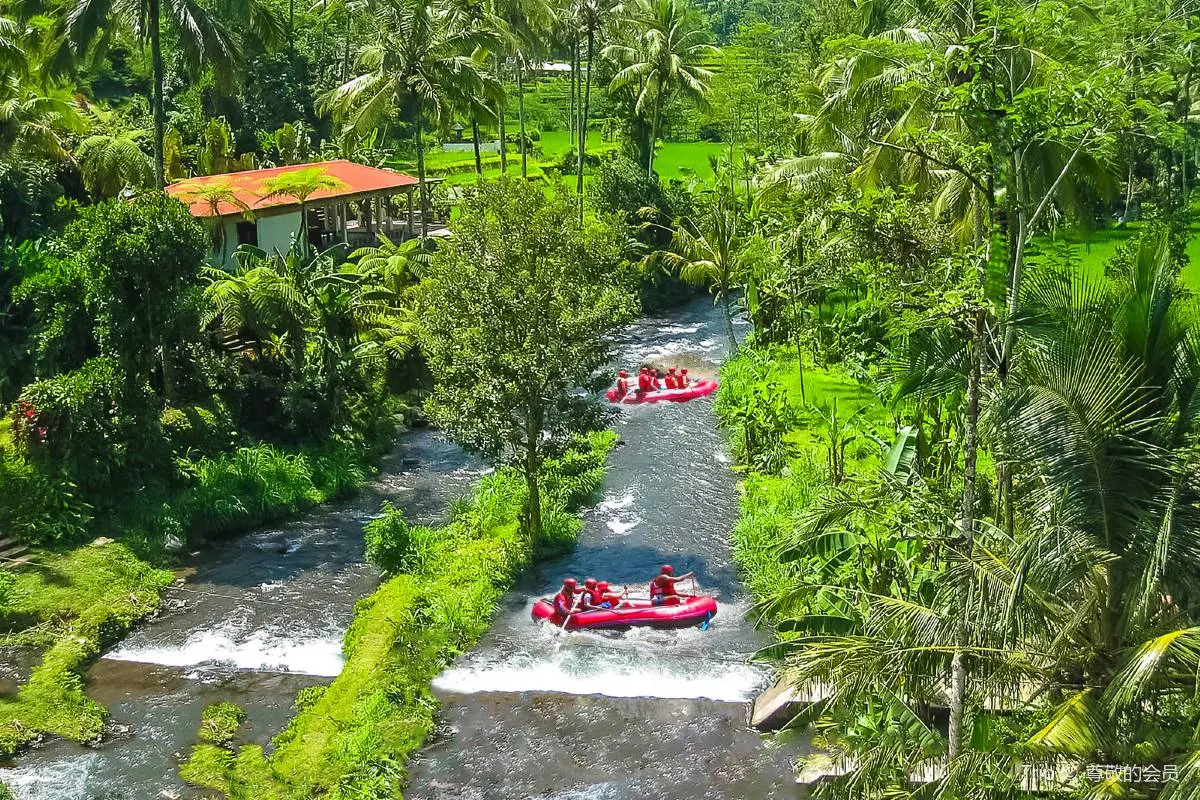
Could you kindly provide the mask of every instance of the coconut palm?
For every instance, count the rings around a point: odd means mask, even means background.
[[[713,193],[711,201],[696,218],[685,218],[677,222],[670,248],[658,255],[670,269],[677,270],[682,280],[692,285],[708,287],[723,308],[727,334],[732,349],[736,350],[737,342],[732,321],[732,291],[743,282],[753,251],[749,244],[755,237],[751,226],[744,221],[736,200],[725,188]]]
[[[624,93],[632,98],[633,113],[649,126],[646,159],[647,171],[653,173],[655,144],[661,129],[663,111],[668,101],[676,95],[703,103],[711,73],[699,64],[716,49],[708,42],[709,32],[684,0],[634,0],[622,7],[622,14],[617,23],[621,39],[605,48],[605,56],[615,61],[620,68],[609,83],[609,92]]]
[[[580,112],[577,169],[577,193],[582,196],[591,92],[593,79],[596,38],[607,20],[611,18],[619,8],[620,0],[578,0],[576,7],[576,14],[586,42],[587,61],[584,78],[585,82]],[[579,208],[582,214],[582,201]]]
[[[439,126],[453,113],[456,102],[464,98],[486,96],[490,79],[483,66],[483,58],[498,41],[493,32],[467,24],[468,18],[456,9],[439,6],[427,0],[386,0],[373,16],[379,28],[379,41],[360,50],[358,62],[364,71],[321,97],[319,108],[345,123],[348,134],[365,136],[398,110],[405,122],[412,126],[417,162],[422,218],[422,235],[428,235],[429,204],[426,186],[424,133],[427,115]]]
[[[310,167],[305,169],[290,170],[263,181],[259,188],[260,197],[265,200],[280,198],[288,198],[296,200],[299,204],[300,218],[300,228],[297,235],[297,240],[302,257],[308,258],[310,247],[308,236],[307,202],[310,197],[319,191],[332,191],[346,188],[346,184],[338,178],[327,174],[323,167]]]
[[[499,43],[512,60],[517,84],[519,137],[523,179],[528,177],[528,141],[526,125],[524,96],[525,92],[524,78],[531,58],[546,52],[557,18],[555,7],[547,0],[492,0],[491,16],[501,23]]]

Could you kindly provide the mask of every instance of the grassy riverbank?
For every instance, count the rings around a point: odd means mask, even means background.
[[[400,796],[406,759],[432,732],[436,705],[429,684],[449,661],[470,646],[486,629],[497,603],[518,573],[540,555],[572,546],[582,526],[573,513],[601,487],[605,459],[616,438],[611,431],[590,436],[564,457],[548,464],[542,514],[546,535],[536,554],[520,531],[519,517],[525,500],[524,481],[504,470],[484,478],[469,497],[455,504],[449,522],[435,529],[411,528],[404,571],[385,581],[374,594],[360,602],[344,641],[345,667],[331,685],[304,691],[296,700],[296,717],[276,738],[269,757],[259,746],[232,747],[229,741],[198,743],[180,773],[189,783],[222,793],[231,800],[324,796],[364,799]],[[390,509],[377,525],[392,524],[398,512]]]
[[[768,601],[779,588],[793,584],[804,565],[780,560],[778,548],[790,535],[811,504],[827,489],[833,468],[839,470],[845,480],[872,473],[881,463],[882,442],[891,434],[888,411],[868,387],[838,369],[805,365],[803,394],[800,368],[794,350],[777,347],[763,350],[745,349],[723,365],[715,408],[732,443],[744,480],[740,487],[739,517],[732,532],[734,554],[755,601]],[[747,452],[747,435],[758,443]],[[839,463],[831,465],[831,453],[836,455]]]
[[[348,494],[365,480],[376,451],[342,442],[331,442],[290,452],[262,443],[183,463],[191,484],[159,503],[136,503],[128,517],[88,525],[93,531],[110,530],[120,541],[101,538],[77,547],[33,548],[28,563],[0,572],[0,630],[4,631],[0,645],[40,652],[40,663],[14,695],[0,697],[0,755],[10,754],[47,734],[90,743],[102,736],[106,710],[85,695],[84,672],[93,659],[125,635],[134,623],[157,610],[162,592],[171,582],[170,557],[161,547],[168,534],[196,541],[238,533]],[[0,450],[0,456],[10,458],[8,475],[23,474],[11,451]]]

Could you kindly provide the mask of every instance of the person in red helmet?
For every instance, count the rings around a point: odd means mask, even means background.
[[[651,372],[651,383],[653,390],[662,390],[662,383],[659,377],[658,371],[655,367]]]
[[[620,595],[614,592],[610,592],[609,582],[605,581],[598,581],[596,589],[601,602],[599,604],[601,608],[610,609],[618,607],[621,599]]]
[[[565,578],[559,593],[554,596],[554,604],[556,615],[565,619],[576,610],[576,601],[577,581],[573,578]]]
[[[652,390],[650,379],[649,371],[647,367],[641,367],[638,378],[638,390],[639,395]]]
[[[629,392],[629,383],[626,370],[621,369],[618,373],[618,378],[616,384],[616,389],[617,397],[623,397]]]
[[[677,388],[683,389],[688,387],[689,383],[688,372],[687,368],[681,368],[680,374],[677,378]]]
[[[675,576],[672,565],[663,565],[659,574],[650,582],[650,598],[653,606],[679,604],[681,600],[674,585],[679,581],[685,580],[694,577],[694,572],[689,572],[680,576]]]
[[[589,577],[585,581],[583,592],[581,593],[579,603],[579,611],[585,611],[600,609],[603,598],[601,594],[598,590],[598,581],[594,578]]]
[[[674,389],[678,388],[678,385],[676,373],[676,368],[670,367],[664,381],[666,389]]]

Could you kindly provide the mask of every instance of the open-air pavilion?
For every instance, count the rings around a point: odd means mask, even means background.
[[[284,196],[264,197],[268,192],[262,187],[267,180],[291,172],[317,168],[343,185],[339,188],[318,190],[305,200],[307,237],[312,247],[320,250],[341,241],[355,247],[379,244],[381,235],[397,243],[423,234],[418,179],[402,173],[341,160],[329,161],[190,178],[168,185],[167,192],[187,203],[193,216],[210,220],[219,217],[224,229],[224,253],[214,253],[214,261],[228,264],[238,244],[251,244],[269,252],[276,250],[286,253],[301,228],[299,200]],[[214,204],[195,195],[199,187],[221,187],[229,190],[251,213],[235,202],[221,201]],[[427,222],[429,236],[447,236],[446,221],[432,214]],[[427,192],[441,179],[426,179]]]

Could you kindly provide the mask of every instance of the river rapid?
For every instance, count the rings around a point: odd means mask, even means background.
[[[423,749],[410,768],[409,800],[524,798],[600,800],[696,798],[796,798],[793,765],[797,753],[762,738],[747,726],[749,702],[770,680],[766,671],[747,663],[747,656],[769,640],[742,618],[750,603],[732,558],[728,533],[737,516],[737,482],[708,398],[685,403],[624,406],[615,426],[622,442],[610,455],[602,500],[584,514],[584,532],[575,551],[540,566],[512,591],[485,638],[435,680],[433,688],[443,703],[441,736]],[[709,630],[657,631],[643,628],[624,633],[561,632],[531,623],[530,610],[535,597],[553,594],[564,576],[598,577],[643,593],[663,562],[673,564],[677,574],[695,570],[697,590],[717,595],[721,607]],[[729,350],[720,309],[703,297],[666,317],[642,319],[625,333],[619,348],[621,365],[634,369],[645,360],[667,365],[675,354],[692,366],[706,360],[713,371]]]
[[[623,407],[615,426],[623,443],[611,453],[601,501],[585,512],[583,537],[571,555],[539,565],[508,595],[484,639],[437,678],[433,688],[443,703],[441,730],[410,764],[409,800],[557,798],[575,800],[797,797],[792,765],[797,753],[760,737],[747,726],[749,702],[770,677],[746,658],[768,640],[741,617],[749,604],[732,559],[728,535],[737,513],[736,480],[708,398],[686,403]],[[362,529],[388,498],[419,522],[435,523],[482,472],[478,463],[428,430],[404,433],[373,485],[349,503],[318,509],[303,519],[223,542],[198,555],[186,582],[167,592],[164,611],[99,660],[88,675],[88,693],[111,710],[111,736],[96,749],[57,740],[27,753],[0,775],[21,800],[156,800],[205,796],[181,784],[176,770],[195,739],[203,706],[226,699],[244,707],[249,718],[239,742],[265,744],[286,725],[298,690],[329,681],[341,670],[340,644],[356,600],[374,590],[379,577],[364,561]],[[563,575],[595,576],[642,590],[663,562],[696,574],[696,590],[717,595],[721,607],[709,630],[559,633],[533,624],[529,615],[534,597],[553,593]],[[646,360],[717,366],[728,350],[720,309],[704,297],[666,316],[642,320],[623,333],[619,363],[633,369]]]

